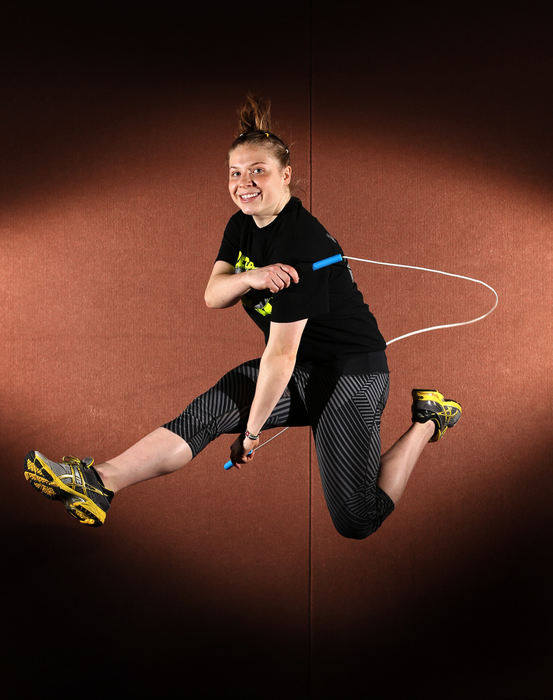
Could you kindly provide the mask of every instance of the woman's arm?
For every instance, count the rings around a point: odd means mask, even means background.
[[[255,268],[236,275],[233,265],[218,259],[215,263],[204,294],[206,305],[211,308],[226,308],[232,306],[245,294],[252,289],[262,290],[267,288],[274,294],[288,286],[292,281],[296,283],[300,280],[295,269],[290,266],[279,263],[260,268]]]
[[[265,350],[261,358],[260,367],[254,398],[251,406],[247,424],[248,431],[254,434],[258,434],[282,395],[289,381],[294,369],[298,348],[307,319],[287,323],[271,323],[269,339]],[[231,460],[238,465],[249,461],[253,458],[253,454],[248,456],[249,452],[257,446],[258,442],[239,436],[231,448]]]
[[[208,281],[204,295],[206,305],[211,308],[226,308],[233,305],[245,294],[251,289],[247,277],[247,273],[235,274],[235,267],[226,262],[218,260],[215,263]]]

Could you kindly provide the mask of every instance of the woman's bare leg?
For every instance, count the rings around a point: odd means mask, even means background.
[[[378,482],[378,486],[391,498],[393,502],[397,503],[404,491],[410,476],[424,448],[428,443],[434,432],[436,427],[433,421],[428,421],[424,423],[415,422],[407,431],[381,458],[381,469]]]
[[[176,471],[192,460],[193,455],[188,443],[176,434],[165,428],[160,427],[144,437],[121,454],[95,467],[106,487],[115,492],[133,484]]]

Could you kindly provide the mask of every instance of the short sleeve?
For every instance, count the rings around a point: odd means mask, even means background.
[[[303,319],[315,318],[329,312],[329,275],[327,270],[321,270],[314,272],[309,265],[296,266],[301,280],[297,283],[292,282],[290,286],[274,295],[272,302],[272,311],[271,320],[275,322],[291,322]]]
[[[281,262],[291,265],[299,272],[299,283],[291,283],[289,287],[275,294],[272,303],[272,322],[290,322],[302,319],[312,319],[328,313],[330,307],[329,294],[329,272],[327,267],[313,272],[312,262],[338,252],[336,243],[316,221],[308,214],[300,210],[300,218],[298,223],[282,233],[278,240],[271,248],[269,262]]]
[[[234,266],[237,260],[239,252],[239,231],[233,216],[228,222],[225,228],[220,248],[215,261],[224,261]]]

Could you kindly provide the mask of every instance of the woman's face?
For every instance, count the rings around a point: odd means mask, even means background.
[[[258,227],[265,226],[272,222],[290,199],[290,190],[291,166],[283,168],[275,157],[271,154],[270,149],[259,145],[251,145],[245,144],[236,147],[229,153],[229,192],[235,204],[241,209],[244,214],[252,215]]]

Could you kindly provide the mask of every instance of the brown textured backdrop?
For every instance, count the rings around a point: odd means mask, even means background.
[[[10,697],[49,697],[81,687],[80,696],[274,698],[395,697],[544,699],[550,697],[551,432],[552,158],[552,55],[544,21],[525,11],[409,14],[376,13],[362,23],[356,3],[347,1],[337,11],[304,2],[283,14],[261,9],[236,19],[236,8],[198,9],[186,16],[68,23],[52,16],[7,23],[9,39],[3,46],[0,218],[2,269],[2,454],[5,638],[4,677]],[[429,446],[397,510],[377,534],[362,543],[344,540],[334,532],[324,504],[308,429],[294,429],[262,451],[249,469],[223,473],[230,440],[220,439],[180,473],[120,493],[105,528],[94,531],[75,525],[60,508],[33,494],[22,478],[22,458],[28,449],[108,458],[175,414],[230,367],[261,352],[261,340],[239,310],[208,311],[202,294],[226,220],[233,210],[225,188],[225,153],[234,134],[234,108],[252,87],[273,98],[275,129],[292,144],[298,194],[352,256],[437,268],[483,279],[499,290],[500,308],[481,324],[409,338],[389,347],[393,386],[382,429],[385,448],[409,425],[410,388],[432,384],[462,401],[466,415],[443,443]],[[466,319],[484,312],[494,300],[485,288],[424,273],[354,264],[355,276],[388,339],[423,326]]]

